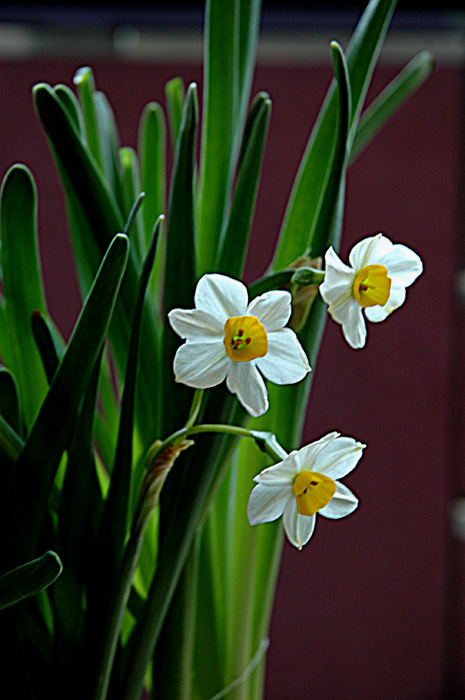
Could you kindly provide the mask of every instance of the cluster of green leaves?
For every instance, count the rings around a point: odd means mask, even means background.
[[[179,341],[166,322],[166,312],[175,307],[191,308],[196,282],[203,273],[217,271],[236,277],[241,276],[252,222],[271,107],[267,93],[250,96],[260,13],[259,0],[206,0],[203,120],[200,130],[197,88],[176,78],[166,85],[168,127],[173,145],[173,168],[168,187],[166,179],[166,122],[162,107],[148,103],[140,121],[138,151],[120,146],[115,117],[104,94],[96,89],[90,68],[79,69],[74,80],[77,94],[65,85],[35,85],[34,102],[63,184],[78,277],[85,302],[69,342],[65,345],[47,313],[37,249],[36,192],[32,176],[24,166],[16,165],[5,176],[1,193],[1,257],[3,292],[0,308],[0,432],[3,538],[0,604],[9,646],[5,667],[12,687],[24,678],[24,697],[119,698],[138,700],[145,682],[156,698],[261,698],[267,629],[281,544],[280,526],[249,528],[245,514],[252,478],[267,462],[253,443],[239,446],[232,436],[199,435],[168,476],[160,501],[141,534],[138,496],[151,444],[181,428],[188,418],[192,391],[173,382],[172,361]],[[337,246],[341,235],[346,170],[352,158],[429,73],[432,59],[426,53],[415,58],[360,119],[368,85],[393,11],[394,0],[371,0],[344,54],[337,42],[331,45],[335,78],[312,132],[294,186],[269,274],[250,287],[251,297],[290,281],[290,264],[301,255],[321,256],[330,244]],[[309,379],[294,387],[269,387],[271,408],[266,415],[251,422],[255,429],[274,431],[288,450],[299,445],[310,385]],[[205,422],[244,424],[248,419],[234,397],[220,387],[209,392],[199,414]],[[323,304],[316,300],[303,318],[300,336],[314,368],[325,319]],[[200,160],[195,159],[200,131]]]

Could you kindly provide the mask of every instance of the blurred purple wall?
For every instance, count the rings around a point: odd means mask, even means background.
[[[460,442],[451,445],[450,416],[461,412],[461,406],[450,406],[449,375],[461,369],[451,365],[451,347],[463,347],[463,330],[452,322],[452,281],[458,198],[460,69],[443,66],[389,124],[349,171],[343,251],[344,257],[356,240],[380,231],[420,252],[425,264],[425,273],[408,292],[406,305],[382,325],[370,324],[366,349],[354,352],[345,343],[338,325],[328,322],[315,376],[306,432],[308,442],[334,429],[369,444],[363,460],[346,482],[360,498],[359,510],[342,522],[319,519],[313,541],[299,553],[286,543],[272,622],[266,700],[432,700],[440,697],[443,669],[445,605],[447,474],[449,457],[460,448]],[[62,194],[44,138],[33,111],[30,89],[38,81],[71,83],[75,70],[90,58],[70,60],[0,61],[1,174],[15,162],[25,162],[34,172],[39,189],[41,250],[50,311],[68,336],[79,310],[67,236]],[[247,267],[247,281],[265,270],[298,163],[331,76],[329,54],[326,66],[258,66],[254,88],[270,92],[273,110],[253,241]],[[145,102],[153,99],[164,103],[163,87],[166,80],[180,73],[187,81],[201,79],[200,67],[116,63],[92,60],[98,87],[106,92],[117,114],[123,144],[136,146],[137,123]],[[395,74],[394,67],[381,67],[374,76],[375,93]],[[460,569],[463,552],[455,549]]]

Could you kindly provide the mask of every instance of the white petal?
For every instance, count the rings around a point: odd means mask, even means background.
[[[328,446],[332,442],[340,435],[338,432],[331,432],[325,436],[303,447],[296,453],[290,453],[295,455],[294,459],[297,469],[297,473],[303,471],[318,471],[314,466],[318,456],[322,450]]]
[[[217,385],[224,380],[232,362],[227,355],[222,341],[208,343],[200,342],[185,342],[177,351],[174,360],[174,369],[176,380],[189,386],[197,388],[209,388]]]
[[[345,319],[342,323],[343,327],[343,333],[346,340],[352,348],[357,349],[364,347],[366,340],[366,326],[363,314],[362,309],[354,299],[352,299],[352,303],[346,307]]]
[[[387,303],[383,307],[379,306],[367,307],[365,310],[366,317],[372,322],[379,322],[385,320],[390,314],[404,303],[406,296],[406,289],[402,286],[391,286],[390,295]]]
[[[291,304],[292,298],[290,292],[274,290],[266,293],[258,297],[251,302],[247,309],[247,315],[256,316],[265,327],[267,331],[280,330],[286,325],[290,317],[292,309]]]
[[[384,265],[388,270],[388,275],[395,284],[405,287],[410,286],[423,271],[423,264],[421,258],[411,249],[401,244],[394,244],[389,252],[380,258],[378,264]]]
[[[349,255],[349,261],[351,266],[358,272],[364,267],[373,264],[379,264],[378,260],[392,249],[392,242],[380,233],[377,235],[363,239],[353,247]]]
[[[323,447],[314,463],[313,471],[321,473],[335,480],[344,477],[353,470],[363,454],[363,449],[367,446],[349,437],[339,437]]]
[[[343,263],[331,247],[326,253],[325,260],[325,277],[324,281],[319,287],[320,294],[324,300],[329,306],[338,305],[347,298],[352,296],[352,288],[355,276],[355,271]]]
[[[293,451],[281,462],[278,463],[261,471],[253,480],[258,483],[271,484],[277,485],[281,483],[281,486],[288,484],[292,485],[295,478],[301,469],[296,459],[296,458],[299,453],[297,451]]]
[[[264,381],[254,364],[250,362],[231,362],[230,368],[227,377],[227,387],[231,392],[236,394],[241,403],[251,416],[256,417],[266,412],[268,408],[268,396]]]
[[[294,332],[290,328],[285,328],[281,330],[267,333],[268,343],[268,351],[265,356],[256,360],[256,364],[265,377],[274,383],[282,385],[296,383],[302,379],[311,370],[307,357]]]
[[[292,487],[283,488],[282,486],[276,485],[271,486],[259,484],[255,486],[250,495],[247,509],[247,513],[250,525],[267,522],[275,520],[282,515],[287,504],[290,499],[294,499],[292,489]]]
[[[239,281],[223,275],[217,274],[206,274],[198,282],[195,293],[195,308],[205,311],[211,315],[224,325],[227,319],[232,316],[240,316],[245,315],[248,302],[248,295],[247,288]]]
[[[305,516],[298,513],[295,498],[292,498],[289,502],[284,511],[283,518],[283,524],[285,532],[290,542],[300,550],[309,540],[313,533],[315,525],[316,516]]]
[[[358,507],[358,500],[350,490],[343,484],[337,481],[337,489],[335,494],[329,503],[319,511],[319,514],[332,519],[338,519],[346,516],[353,512]]]
[[[205,343],[211,338],[216,339],[224,337],[224,324],[222,325],[220,321],[206,312],[198,309],[191,310],[175,309],[168,313],[168,317],[170,324],[175,332],[183,338],[194,339],[203,339]]]

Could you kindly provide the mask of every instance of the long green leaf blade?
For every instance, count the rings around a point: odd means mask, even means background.
[[[211,271],[216,253],[217,240],[222,229],[225,215],[233,165],[232,160],[235,137],[236,92],[237,88],[237,47],[236,0],[225,0],[221,3],[207,0],[205,12],[205,41],[203,110],[200,168],[200,188],[198,217],[197,262],[200,274]]]
[[[185,99],[185,93],[184,82],[181,77],[175,77],[166,83],[165,88],[165,93],[168,116],[169,131],[170,135],[172,152],[175,153],[177,141],[182,120],[183,106]]]
[[[271,101],[266,93],[260,93],[251,107],[250,117],[245,129],[244,142],[240,159],[236,188],[226,228],[220,240],[217,263],[215,267],[215,271],[235,277],[240,277],[242,273],[253,216],[258,188],[265,142],[271,111]]]
[[[26,598],[37,594],[56,581],[62,570],[62,564],[57,554],[50,550],[39,558],[22,565],[0,576],[0,609],[8,607],[17,603]]]
[[[351,162],[355,159],[389,119],[412,94],[422,85],[432,72],[434,65],[433,55],[428,51],[423,51],[412,59],[403,69],[386,87],[362,114],[352,146],[351,155]]]
[[[178,307],[188,308],[191,304],[196,280],[195,249],[195,210],[194,187],[196,169],[195,164],[195,154],[198,113],[196,86],[192,83],[187,91],[181,127],[177,147],[170,196],[167,238],[164,296],[164,318],[171,309]],[[173,374],[171,370],[178,339],[174,332],[166,324],[163,335],[163,365],[166,370],[163,374],[163,433],[168,434],[179,427],[175,420],[183,420],[179,413],[179,407],[185,404],[187,410],[189,392],[187,388],[175,383]]]
[[[331,155],[333,151],[337,116],[337,106],[336,85],[335,80],[327,93],[327,97],[312,132],[303,158],[299,168],[286,212],[271,269],[276,271],[287,267],[309,247],[309,239],[318,211],[318,203],[327,180]],[[370,78],[395,6],[395,0],[371,0],[360,20],[347,49],[347,57],[352,95],[351,117],[350,122],[352,135],[358,122],[358,118],[368,87]],[[312,255],[319,255],[324,251],[312,249]]]
[[[114,235],[124,230],[124,217],[107,184],[63,106],[47,84],[37,84],[33,91],[36,109],[48,138],[65,188],[78,266],[78,275],[84,290],[88,289],[104,254]],[[154,432],[158,432],[156,413],[153,406],[153,395],[149,387],[157,384],[158,362],[158,335],[153,312],[147,314],[143,330],[144,338],[140,361],[145,382],[138,395],[137,412],[139,429],[144,443],[151,444]],[[112,321],[111,334],[112,348],[118,371],[124,372],[126,346],[130,325],[130,317],[137,288],[139,265],[134,252],[130,250],[126,273],[123,282],[117,308]]]
[[[21,405],[27,425],[31,425],[47,389],[47,384],[40,357],[33,338],[30,322],[31,314],[35,311],[45,312],[46,308],[40,270],[36,225],[37,212],[35,184],[31,174],[25,166],[15,165],[6,174],[1,191],[1,233],[2,245],[1,250],[3,273],[3,289],[5,300],[5,319],[7,335],[4,345],[7,350],[5,359],[15,377],[19,390]]]
[[[77,88],[81,103],[84,119],[86,139],[89,150],[99,167],[103,167],[102,151],[100,142],[98,125],[94,102],[95,84],[93,74],[91,68],[86,66],[79,69],[75,75],[73,81]]]
[[[26,441],[18,461],[12,489],[9,523],[10,527],[10,559],[14,565],[33,555],[54,477],[63,451],[67,445],[84,390],[105,338],[128,257],[128,241],[126,236],[117,235],[108,250],[56,374]]]

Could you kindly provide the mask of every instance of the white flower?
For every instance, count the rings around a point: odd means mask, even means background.
[[[352,249],[349,256],[350,266],[345,265],[330,246],[324,259],[326,263],[325,280],[320,286],[320,293],[329,307],[328,311],[336,322],[341,323],[344,336],[351,347],[360,349],[365,345],[366,331],[363,309],[368,320],[375,322],[382,321],[405,301],[406,290],[422,272],[423,266],[420,257],[406,246],[393,243],[381,233],[358,242]]]
[[[290,542],[300,550],[309,540],[314,530],[317,512],[329,518],[336,519],[348,515],[357,507],[358,501],[349,489],[337,480],[352,471],[358,462],[365,446],[351,438],[341,437],[339,433],[332,432],[319,440],[291,453],[281,462],[262,471],[254,480],[258,485],[252,490],[248,505],[248,517],[251,525],[272,521],[283,515],[284,530]]]
[[[286,291],[270,291],[256,298],[249,305],[247,288],[241,282],[220,274],[206,274],[198,281],[194,298],[195,306],[193,310],[174,309],[168,315],[171,326],[186,342],[177,350],[174,361],[175,380],[196,388],[208,388],[218,385],[225,379],[229,390],[237,395],[241,403],[252,416],[262,415],[268,409],[268,398],[265,383],[260,373],[267,379],[277,384],[292,384],[301,380],[311,369],[306,356],[294,332],[285,326],[291,314],[291,294]]]

